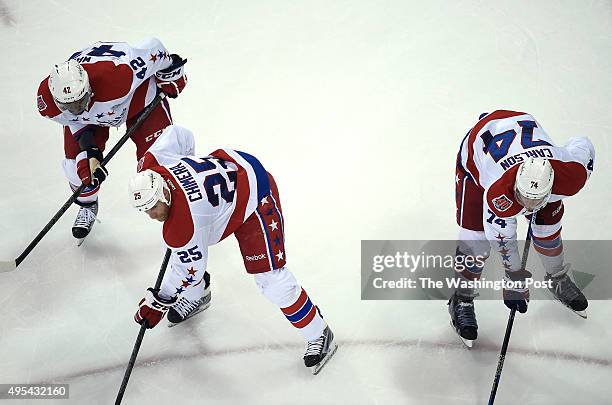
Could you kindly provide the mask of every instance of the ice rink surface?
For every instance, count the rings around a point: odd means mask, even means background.
[[[213,305],[206,313],[176,328],[159,327],[147,332],[124,399],[124,404],[482,404],[487,403],[508,313],[502,302],[476,302],[480,336],[473,350],[467,351],[449,327],[446,302],[360,301],[360,240],[365,239],[453,239],[456,235],[453,181],[456,151],[463,135],[482,112],[508,108],[533,114],[559,145],[576,134],[590,136],[598,153],[594,174],[584,192],[566,201],[563,231],[564,239],[612,239],[610,142],[612,101],[612,4],[608,1],[251,1],[101,2],[0,0],[1,55],[0,106],[2,114],[0,161],[0,260],[15,258],[70,195],[60,164],[63,154],[61,126],[38,116],[35,100],[36,88],[52,66],[97,40],[137,42],[148,36],[158,36],[169,50],[188,58],[189,87],[171,105],[175,122],[194,131],[200,155],[225,146],[254,153],[277,179],[284,210],[289,267],[322,310],[341,347],[319,376],[312,376],[302,364],[302,338],[258,291],[251,277],[245,274],[235,238],[210,248],[209,268],[213,281]],[[60,404],[112,404],[139,328],[132,318],[143,291],[154,283],[163,255],[160,226],[128,207],[127,177],[135,171],[134,147],[129,141],[109,165],[110,175],[100,195],[100,222],[83,246],[77,248],[69,231],[77,209],[70,209],[15,272],[0,275],[0,383],[69,382],[71,400],[47,401]],[[517,315],[496,403],[529,405],[612,404],[612,303],[593,300],[585,321],[553,302],[534,301],[526,315]],[[111,129],[110,146],[125,132]]]

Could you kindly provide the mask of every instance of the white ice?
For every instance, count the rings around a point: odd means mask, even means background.
[[[477,302],[480,336],[473,350],[467,351],[450,329],[445,302],[360,301],[360,241],[364,239],[453,239],[456,234],[453,179],[456,152],[461,138],[480,113],[500,108],[531,112],[558,144],[575,135],[588,135],[597,147],[598,159],[593,177],[583,193],[567,201],[563,230],[566,239],[612,239],[610,138],[612,102],[612,5],[609,1],[413,1],[403,0],[269,1],[41,1],[0,0],[0,109],[2,113],[0,161],[0,260],[15,258],[70,195],[59,164],[63,156],[61,127],[37,115],[35,99],[37,85],[53,66],[76,50],[100,40],[137,42],[148,36],[158,36],[170,50],[188,58],[189,87],[172,105],[174,120],[196,132],[198,152],[205,154],[224,145],[257,155],[277,179],[284,208],[289,267],[311,294],[336,334],[341,348],[320,375],[313,377],[302,364],[303,342],[278,311],[261,296],[245,270],[234,238],[211,248],[209,266],[213,276],[213,305],[207,313],[175,329],[161,326],[147,332],[124,399],[124,404],[484,404],[488,400],[508,312],[501,302]],[[112,404],[139,328],[131,319],[143,291],[154,283],[163,255],[159,225],[129,208],[126,193],[127,177],[135,170],[134,147],[129,142],[109,164],[110,175],[100,196],[100,223],[82,247],[77,248],[69,231],[77,209],[71,208],[13,274],[0,274],[0,383],[69,382],[71,399],[57,404]],[[585,321],[553,302],[534,301],[527,314],[517,316],[495,404],[612,404],[612,304],[593,300]],[[109,147],[125,131],[112,129]]]

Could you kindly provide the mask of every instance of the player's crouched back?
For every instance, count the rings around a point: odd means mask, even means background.
[[[140,304],[134,319],[139,323],[146,322],[148,327],[154,327],[167,312],[170,323],[179,323],[191,317],[210,302],[209,283],[207,268],[208,246],[213,245],[233,234],[238,241],[247,273],[252,274],[256,283],[266,298],[279,307],[286,318],[302,334],[307,346],[304,358],[305,365],[318,372],[335,352],[334,336],[317,307],[286,265],[286,254],[284,244],[284,221],[279,194],[274,179],[254,156],[244,152],[228,149],[220,149],[203,158],[193,157],[194,145],[193,134],[187,129],[174,125],[167,128],[139,162],[139,173],[130,180],[129,188],[132,205],[153,219],[164,223],[163,236],[165,243],[172,251],[169,268],[159,289],[149,289]]]

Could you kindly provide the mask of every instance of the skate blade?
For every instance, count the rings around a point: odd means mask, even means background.
[[[569,305],[567,305],[558,299],[553,293],[548,290],[546,290],[546,292],[550,297],[563,306],[583,319],[587,319],[588,314],[587,314],[586,310],[578,311],[573,310]]]
[[[459,337],[464,345],[469,349],[470,349],[473,347],[475,340],[472,340],[466,339],[459,335],[458,331],[457,331],[452,323],[452,319],[450,322],[450,325],[455,334]]]
[[[586,310],[579,311],[573,310],[570,306],[565,304],[559,300],[557,299],[556,301],[563,306],[569,310],[583,319],[587,319],[587,314]]]
[[[460,336],[461,339],[465,346],[469,349],[473,348],[474,340],[469,340],[464,338]]]
[[[93,225],[92,228],[87,235],[83,238],[77,239],[77,247],[80,247],[82,245],[89,234],[91,234],[92,229],[93,230]],[[101,219],[100,221],[97,217],[94,222],[101,223]]]
[[[330,351],[327,354],[317,365],[313,366],[312,371],[312,375],[317,375],[331,358],[335,353],[338,347],[338,345],[334,342],[332,342],[332,346]]]
[[[199,309],[191,314],[183,320],[181,322],[175,323],[169,321],[168,323],[168,327],[171,328],[175,326],[179,325],[198,314],[209,308],[211,304],[209,301],[208,303],[204,305]]]

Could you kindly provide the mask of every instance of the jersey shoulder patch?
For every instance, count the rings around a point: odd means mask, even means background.
[[[501,212],[506,211],[510,208],[513,204],[512,200],[504,194],[501,195],[492,199],[492,201],[494,208]]]
[[[507,218],[515,216],[519,214],[523,208],[514,198],[514,185],[518,169],[518,165],[515,165],[507,171],[487,189],[485,196],[490,210],[499,217]]]
[[[48,82],[49,77],[46,77],[40,84],[38,89],[37,96],[37,106],[38,110],[41,115],[49,118],[53,118],[62,113],[61,112],[53,100],[51,93],[49,89]]]
[[[144,170],[151,169],[155,167],[161,167],[154,155],[149,151],[147,151],[144,155],[138,162],[137,168],[137,172],[140,172]]]

